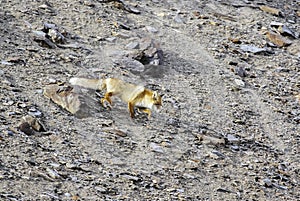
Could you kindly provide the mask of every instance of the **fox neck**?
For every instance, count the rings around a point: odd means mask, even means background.
[[[136,106],[139,107],[147,108],[149,109],[153,109],[153,102],[151,101],[151,97],[147,96],[144,97],[144,98],[136,102]]]
[[[150,109],[150,110],[153,109],[154,101],[153,103],[152,95],[151,91],[150,91],[146,89],[137,97],[136,96],[136,100],[135,105],[138,107],[142,107]]]

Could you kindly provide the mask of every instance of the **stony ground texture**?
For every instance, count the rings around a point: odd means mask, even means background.
[[[300,158],[299,154],[300,140],[300,56],[299,27],[300,5],[299,0],[277,1],[215,1],[211,0],[195,1],[158,0],[146,1],[72,1],[68,0],[54,1],[1,1],[0,16],[0,91],[0,150],[0,200],[300,200]],[[130,119],[126,105],[115,98],[112,110],[103,109],[98,101],[99,97],[92,91],[82,93],[95,100],[96,108],[88,118],[78,118],[43,96],[43,88],[49,83],[66,82],[73,76],[88,77],[115,77],[146,86],[164,95],[163,109],[149,120],[141,114],[134,120]],[[144,57],[137,59],[136,55],[145,43],[145,38],[153,40],[163,53],[163,63],[148,64]],[[27,132],[19,126],[26,115],[31,115],[43,124],[44,130]],[[64,36],[62,41],[56,34],[52,38],[44,27],[45,23],[57,25],[56,30]],[[276,39],[269,34],[276,34]]]

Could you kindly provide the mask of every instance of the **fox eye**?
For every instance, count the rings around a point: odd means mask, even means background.
[[[153,94],[153,96],[152,96],[154,100],[157,100],[158,95],[156,91],[154,91]]]

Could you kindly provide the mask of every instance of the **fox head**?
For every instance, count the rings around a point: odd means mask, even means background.
[[[162,104],[162,95],[160,95],[156,92],[158,91],[154,91],[152,95],[153,107],[158,110],[161,108]]]

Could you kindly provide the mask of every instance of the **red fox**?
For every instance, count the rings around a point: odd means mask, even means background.
[[[73,85],[78,85],[87,88],[103,90],[106,89],[106,92],[104,96],[101,100],[103,107],[106,101],[112,106],[111,96],[118,96],[120,99],[128,104],[128,109],[130,113],[131,118],[134,118],[134,107],[138,107],[138,110],[148,114],[148,120],[151,116],[151,110],[161,109],[160,108],[162,105],[162,97],[155,91],[150,90],[138,85],[131,84],[115,78],[99,79],[75,78],[71,78],[69,82]]]

